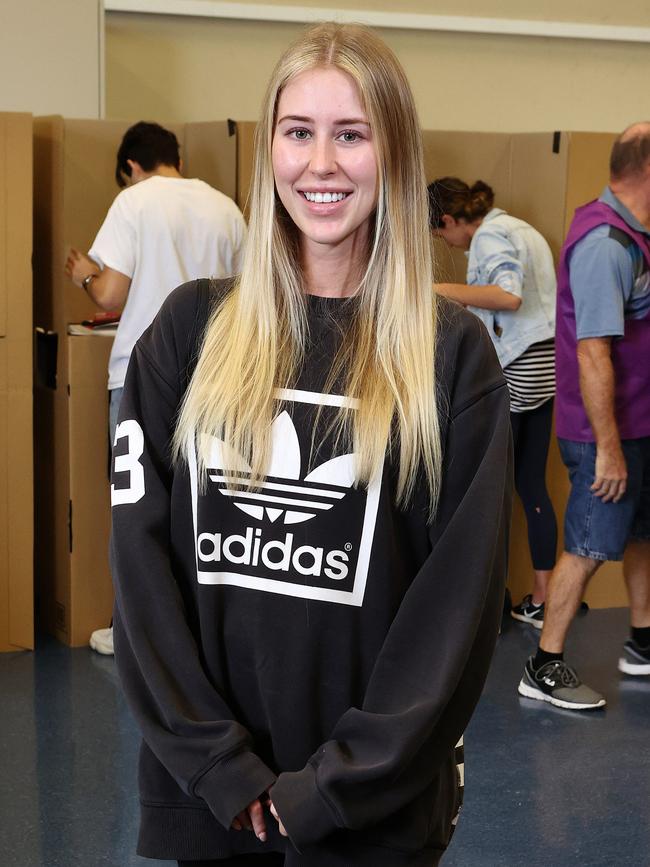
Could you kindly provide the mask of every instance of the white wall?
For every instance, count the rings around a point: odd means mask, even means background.
[[[103,37],[101,0],[0,0],[0,111],[23,111],[39,114],[59,113],[71,117],[99,117],[101,112],[101,83]]]
[[[414,90],[424,128],[500,131],[533,131],[558,129],[617,131],[636,119],[650,116],[650,98],[644,85],[650,78],[650,44],[388,29],[380,32],[402,60]],[[108,12],[106,19],[107,116],[117,118],[157,117],[171,121],[232,117],[239,119],[256,119],[262,92],[276,58],[301,29],[299,24]],[[546,0],[543,4],[524,3],[514,0],[403,0],[398,4],[390,0],[336,0],[340,7],[382,11],[517,17],[650,27],[650,4],[645,0],[622,0],[614,8],[609,0]],[[326,3],[310,0],[306,5],[324,7]]]

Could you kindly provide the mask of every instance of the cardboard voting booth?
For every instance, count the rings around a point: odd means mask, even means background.
[[[608,180],[609,155],[616,134],[602,133],[562,132],[511,134],[426,131],[424,135],[427,181],[444,176],[457,176],[471,184],[479,178],[491,185],[495,192],[495,204],[530,223],[548,240],[556,260],[572,219],[575,208],[599,196]],[[509,586],[515,600],[530,591],[532,570],[528,548],[526,522],[521,505],[516,497],[511,536]],[[606,562],[591,581],[584,598],[593,607],[621,606],[628,604],[620,564]],[[561,551],[563,517],[569,489],[567,476],[553,433],[547,469],[547,481],[559,525]],[[451,252],[438,243],[438,278],[442,281],[463,281],[465,274],[465,257],[457,251]]]
[[[30,114],[0,113],[0,652],[34,648],[33,604],[33,491],[32,402],[32,119]]]
[[[108,468],[109,460],[107,366],[113,338],[100,332],[82,336],[69,333],[69,325],[94,316],[94,303],[62,273],[69,247],[88,250],[118,190],[114,180],[116,152],[129,123],[97,120],[69,120],[58,116],[34,119],[36,257],[35,262],[35,323],[40,329],[37,340],[38,376],[36,390],[36,470],[38,494],[36,508],[36,566],[40,621],[45,629],[70,646],[85,645],[92,631],[110,624],[113,597],[108,559],[110,523]],[[236,197],[237,173],[236,136],[227,121],[171,125],[179,140],[185,177],[200,177],[231,197]]]

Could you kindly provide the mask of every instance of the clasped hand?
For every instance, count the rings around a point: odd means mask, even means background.
[[[288,836],[285,828],[268,793],[266,795],[251,802],[246,809],[240,812],[235,818],[232,823],[232,828],[238,832],[244,829],[252,831],[261,842],[265,842],[267,838],[266,831],[266,827],[263,808],[264,804],[268,805],[271,813],[278,823],[280,834],[285,837]]]

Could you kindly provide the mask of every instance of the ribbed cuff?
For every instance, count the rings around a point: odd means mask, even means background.
[[[339,827],[335,822],[330,808],[318,790],[316,782],[316,772],[311,764],[307,764],[301,771],[281,773],[272,789],[271,796],[273,803],[294,847],[299,851],[304,847],[312,844],[322,839]]]
[[[206,802],[213,814],[224,828],[229,829],[233,819],[253,801],[274,784],[276,776],[262,761],[258,756],[248,750],[233,755],[217,763],[204,774],[194,786],[194,793]]]

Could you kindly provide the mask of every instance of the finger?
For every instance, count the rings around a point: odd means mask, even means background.
[[[617,492],[613,498],[613,502],[617,503],[622,499],[626,491],[626,480],[621,480],[618,484]]]
[[[263,815],[263,809],[259,799],[251,804],[248,809],[249,814],[252,824],[254,833],[262,842],[266,841],[266,827]]]
[[[249,816],[247,810],[245,810],[238,814],[237,818],[240,823],[242,827],[250,831],[252,828]]]
[[[277,820],[279,828],[280,834],[283,836],[288,837],[286,830],[282,822],[272,801],[270,801],[270,811],[275,819]]]
[[[591,489],[592,493],[597,497],[602,498],[607,494],[608,490],[608,486],[606,482],[601,482],[597,485],[593,485]]]
[[[241,823],[237,820],[239,819],[234,819],[232,823],[232,828],[237,831],[241,831],[242,829]]]
[[[609,482],[603,486],[603,491],[601,495],[601,502],[607,503],[612,501],[617,491],[617,482]]]
[[[602,476],[596,476],[593,483],[590,488],[593,493],[599,495],[598,493],[602,488],[606,481]]]

